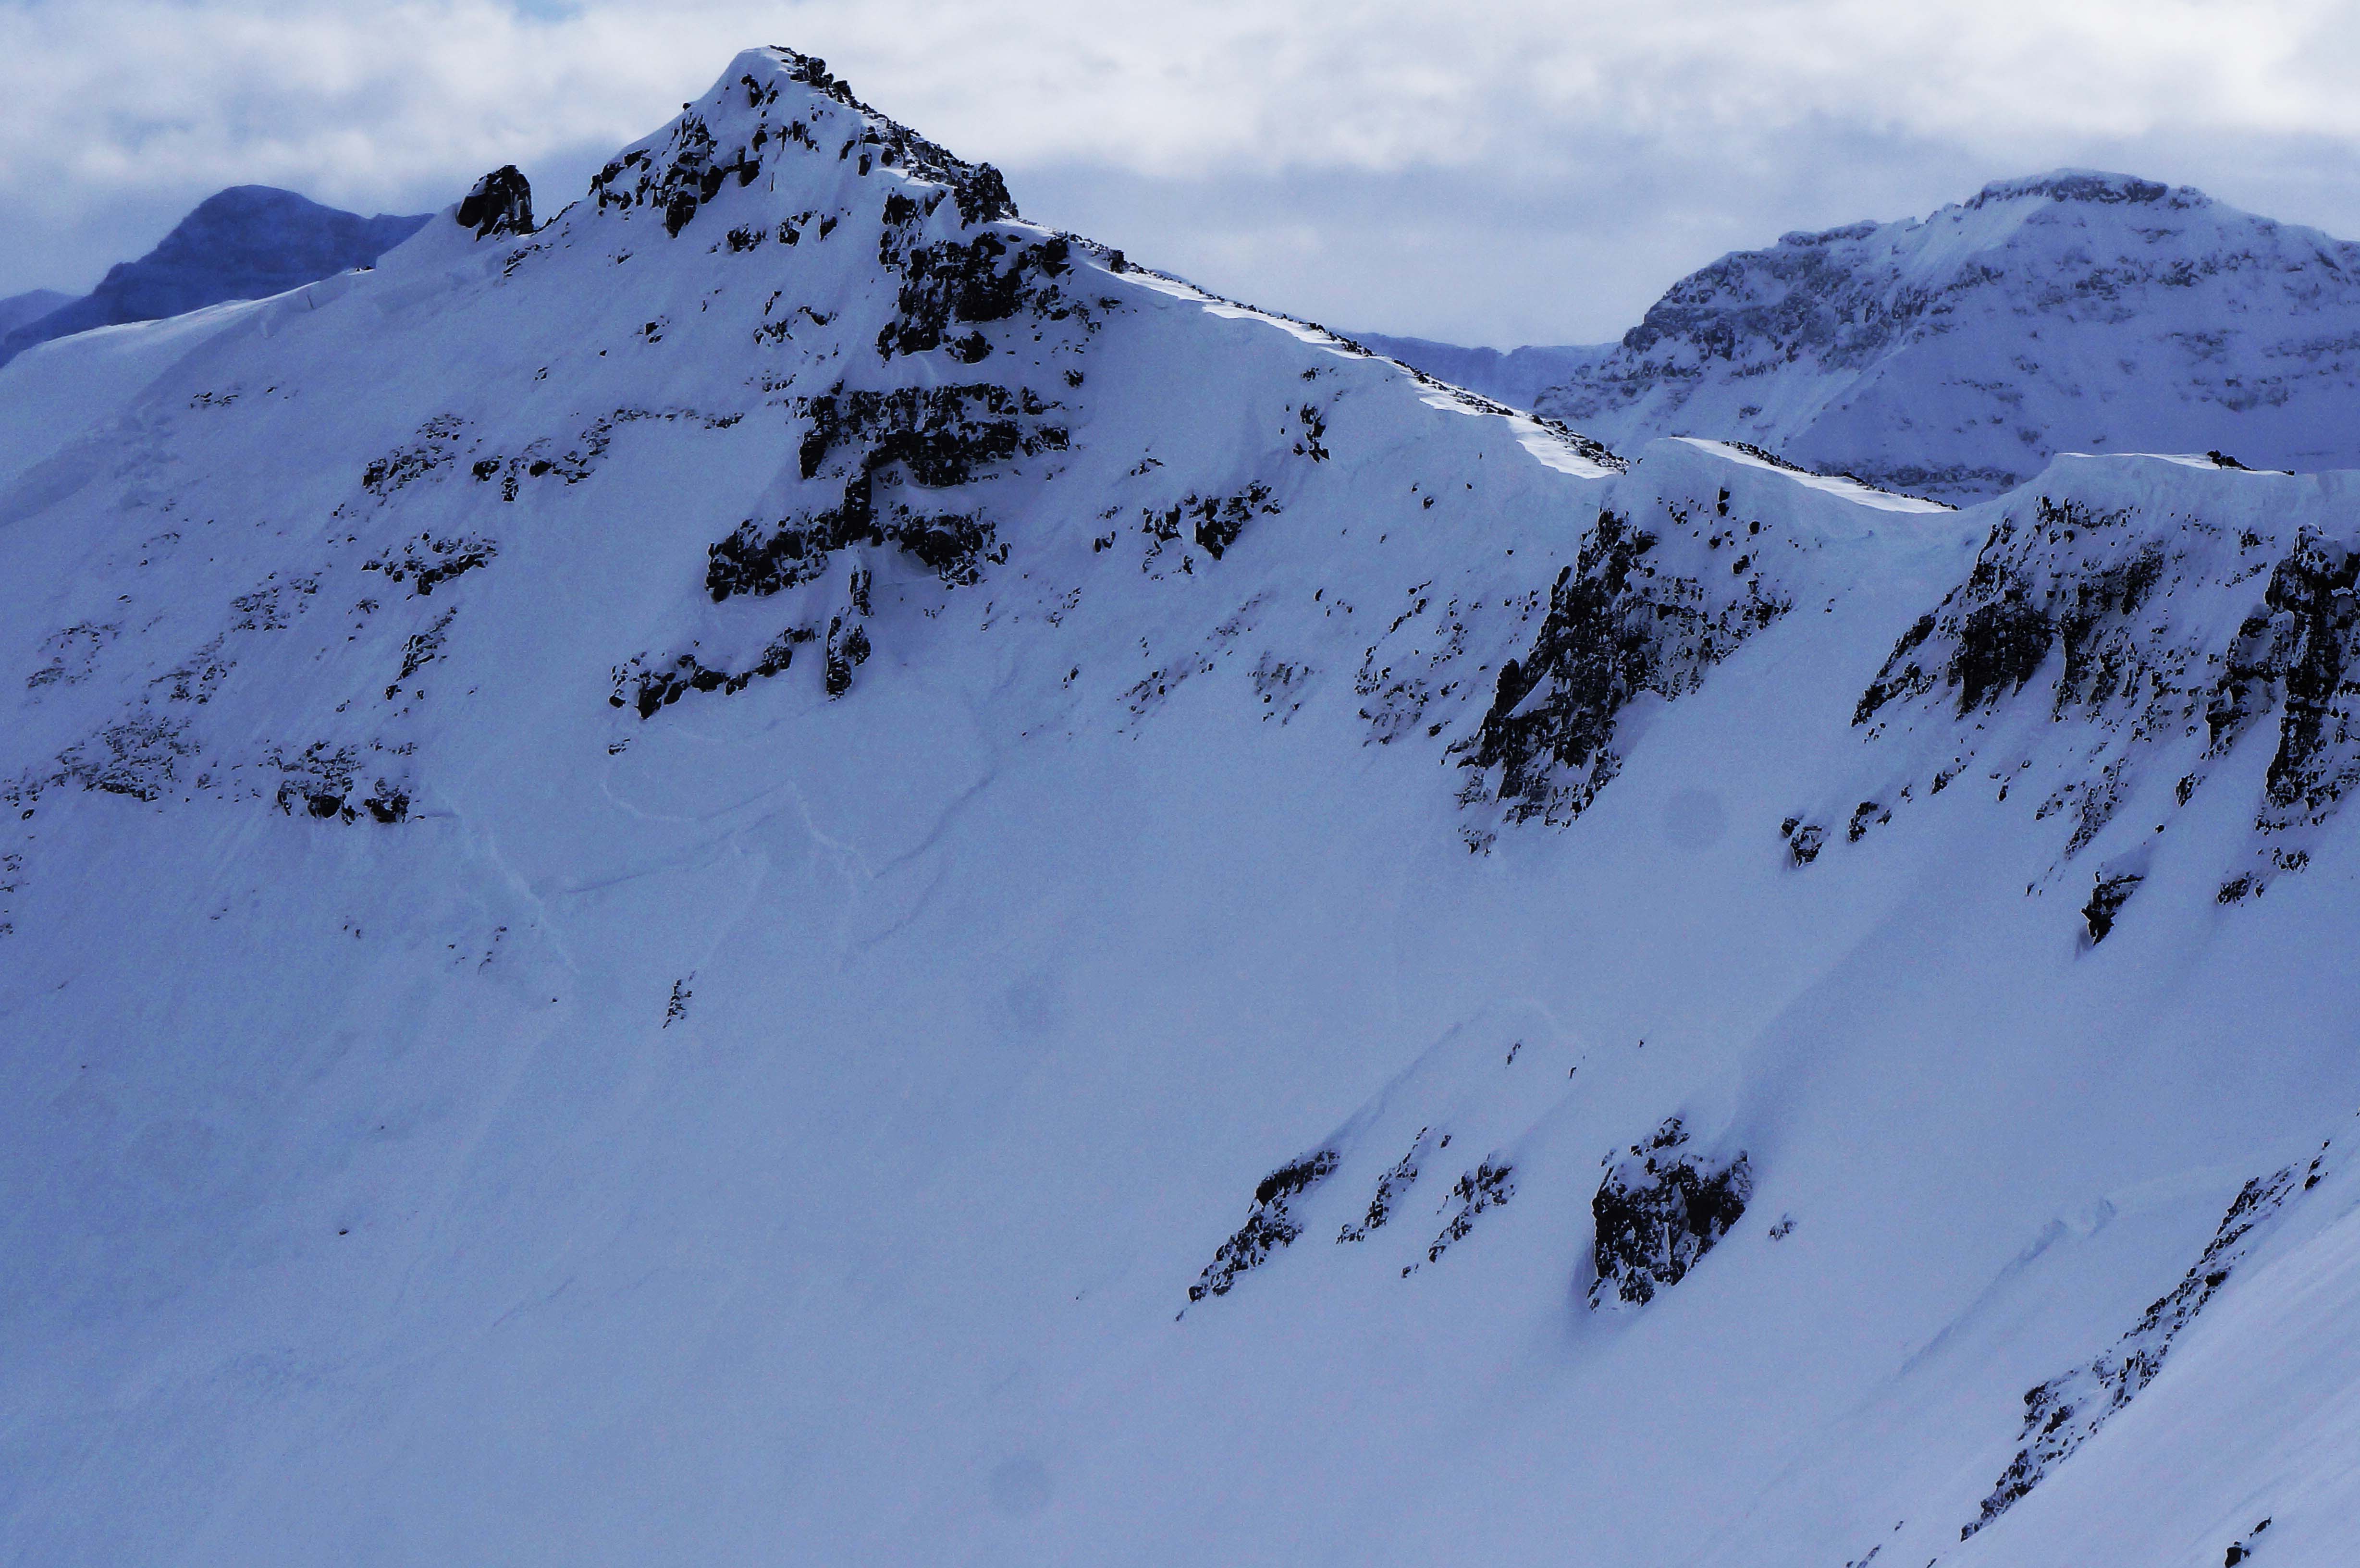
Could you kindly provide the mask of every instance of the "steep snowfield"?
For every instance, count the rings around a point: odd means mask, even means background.
[[[12,1563],[1462,1562],[2209,1563],[2244,1540],[2272,1567],[2340,1562],[2354,1474],[2351,1225],[2351,837],[2354,485],[2148,458],[2076,460],[1966,513],[1788,469],[1709,441],[1659,441],[1623,463],[1579,438],[1016,218],[998,179],[879,117],[803,56],[755,50],[544,229],[520,234],[498,179],[365,274],[39,347],[0,371],[0,638],[9,670],[0,935],[0,1556]]]
[[[2194,191],[2111,174],[2069,170],[1998,183],[1928,218],[1786,235],[1769,249],[1732,254],[1677,284],[1612,352],[1575,368],[1536,405],[1619,447],[1655,435],[1690,434],[1760,443],[1803,463],[1953,499],[1982,498],[2031,479],[2057,452],[2226,451],[2253,465],[2308,470],[2360,464],[2351,410],[2360,391],[2360,245],[2244,212]]]

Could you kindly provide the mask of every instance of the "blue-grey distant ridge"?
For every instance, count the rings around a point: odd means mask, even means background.
[[[293,191],[257,184],[227,188],[201,202],[154,249],[136,261],[117,264],[91,293],[76,299],[56,295],[56,304],[44,313],[10,320],[7,307],[38,296],[18,296],[0,305],[0,365],[42,342],[98,327],[159,319],[230,300],[265,298],[354,267],[372,266],[379,256],[418,231],[427,215],[358,214],[322,205]]]

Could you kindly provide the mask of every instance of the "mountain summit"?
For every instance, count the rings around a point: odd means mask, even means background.
[[[2253,1550],[2287,1568],[2340,1563],[2360,1503],[2348,1323],[2360,1300],[2352,885],[2360,873],[2360,502],[2347,475],[2257,473],[2202,458],[2060,457],[2032,485],[1961,511],[1700,439],[1623,454],[1019,214],[1003,179],[867,107],[818,59],[755,49],[543,224],[501,169],[365,272],[44,346],[0,380],[0,1556],[28,1563],[1684,1563],[2143,1568]]]
[[[1678,282],[1615,347],[1539,397],[1536,406],[1619,445],[1666,433],[1755,441],[1805,463],[1956,499],[1992,495],[2028,479],[2058,451],[2230,451],[2251,463],[2297,469],[2360,464],[2360,441],[2348,416],[2360,385],[2360,245],[2243,212],[2195,191],[2116,174],[2069,169],[1994,183],[1928,218],[1787,234],[1768,249],[1735,253]]]

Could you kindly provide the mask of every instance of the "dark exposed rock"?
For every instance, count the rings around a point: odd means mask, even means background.
[[[47,663],[28,676],[25,683],[27,690],[36,691],[50,686],[72,686],[89,679],[103,650],[122,632],[122,623],[82,621],[49,636],[41,646],[49,658]]]
[[[735,85],[759,120],[751,136],[725,146],[704,114],[689,111],[677,119],[665,147],[635,149],[609,162],[592,180],[592,195],[599,211],[651,208],[661,212],[668,234],[676,236],[731,183],[750,185],[768,158],[799,147],[801,156],[825,156],[813,125],[791,108],[778,109],[779,90],[746,75]],[[858,132],[833,152],[839,161],[858,155],[857,168],[864,175],[878,168],[894,169],[945,188],[967,225],[1011,219],[1018,215],[1000,173],[989,165],[972,165],[862,103],[816,58],[780,48],[788,80],[812,88],[857,115]],[[818,231],[823,237],[836,220],[823,219]],[[796,235],[781,232],[781,243],[794,244]]]
[[[2020,690],[2046,659],[2051,637],[2050,623],[2038,608],[2027,603],[2021,588],[2010,584],[1998,600],[1974,606],[1964,618],[1949,671],[1950,681],[1959,688],[1961,712],[1969,712],[2001,694]]]
[[[400,685],[439,655],[450,627],[457,613],[456,607],[445,612],[420,632],[406,638],[402,661],[395,681],[386,688],[385,696],[388,702],[395,697]]]
[[[908,211],[900,226],[891,223],[894,207],[888,201],[888,226],[880,238],[880,261],[901,272],[903,281],[897,296],[897,315],[880,331],[876,346],[882,360],[944,346],[954,322],[971,325],[1005,321],[1022,312],[1045,320],[1063,320],[1087,308],[1068,299],[1054,280],[1071,271],[1070,245],[1062,235],[1029,244],[989,230],[969,241],[915,242],[907,231],[923,215],[922,210],[897,195]],[[989,354],[989,343],[972,332],[953,345],[954,357],[974,364]]]
[[[28,799],[45,786],[72,781],[88,789],[125,795],[142,800],[155,800],[176,785],[178,761],[197,752],[187,722],[134,710],[59,756],[57,770],[46,778],[27,778],[11,788],[11,800]]]
[[[598,211],[645,205],[661,212],[667,234],[675,237],[735,175],[739,185],[750,184],[761,167],[759,147],[738,146],[725,157],[706,119],[688,111],[673,123],[668,145],[661,156],[640,148],[610,162],[591,181]],[[636,169],[638,177],[627,187],[621,181]]]
[[[1451,1246],[1470,1235],[1476,1218],[1491,1208],[1504,1206],[1513,1195],[1513,1166],[1486,1160],[1474,1171],[1463,1172],[1449,1194],[1459,1206],[1426,1251],[1426,1262],[1437,1262]],[[1404,1276],[1413,1269],[1404,1269]]]
[[[506,165],[482,177],[459,204],[454,219],[461,227],[473,229],[480,239],[504,234],[530,235],[534,230],[530,183],[515,165]]]
[[[2252,1249],[2256,1227],[2275,1215],[2295,1188],[2296,1168],[2288,1166],[2270,1176],[2247,1181],[2231,1204],[2202,1255],[2171,1292],[2157,1300],[2107,1353],[2027,1391],[2020,1448],[1980,1508],[1979,1517],[1961,1529],[1961,1540],[1969,1539],[2001,1516],[2149,1384],[2160,1370],[2177,1335],[2192,1322]],[[2324,1154],[2310,1162],[2310,1176],[2316,1179]]]
[[[1853,720],[1875,735],[1936,717],[1926,709],[1945,687],[1953,691],[1949,761],[1930,782],[1937,790],[1954,779],[1981,743],[1982,714],[2028,686],[2044,668],[2058,671],[2044,700],[2052,719],[2083,718],[2112,737],[2037,809],[2038,818],[2069,809],[2075,824],[2063,850],[2070,858],[2090,844],[2141,788],[2140,762],[2163,744],[2202,736],[2207,759],[2226,754],[2275,708],[2277,735],[2254,824],[2267,866],[2234,882],[2256,892],[2269,873],[2300,869],[2309,853],[2283,836],[2322,824],[2360,780],[2359,558],[2349,544],[2300,528],[2287,544],[2176,513],[2153,517],[2042,495],[2005,515],[1987,537],[1968,577],[1904,636],[1858,702]],[[2267,572],[2259,604],[2236,620],[2240,585]],[[2178,778],[2171,801],[2184,808],[2206,775],[2202,768]],[[2114,912],[2099,900],[2091,931],[2101,938]],[[2003,763],[1990,777],[2003,781],[2014,768]]]
[[[2144,879],[2143,875],[2128,872],[2097,877],[2090,899],[2081,910],[2092,944],[2102,942],[2113,929],[2117,914]]]
[[[1306,457],[1314,462],[1326,462],[1331,454],[1321,442],[1328,428],[1324,412],[1316,405],[1306,403],[1297,409],[1297,419],[1304,434],[1295,441],[1293,449],[1295,455]]]
[[[679,655],[667,664],[650,667],[643,655],[615,670],[609,705],[633,707],[643,721],[691,691],[733,694],[758,680],[781,673],[791,667],[795,645],[814,640],[817,634],[809,627],[791,627],[773,639],[751,666],[735,672],[705,665],[693,652]]]
[[[2355,588],[2360,558],[2344,545],[2306,534],[2273,570],[2264,603],[2269,617],[2263,626],[2243,628],[2206,715],[2218,746],[2250,719],[2250,703],[2259,690],[2275,682],[2284,702],[2279,741],[2267,772],[2265,790],[2270,805],[2288,817],[2328,807],[2360,779],[2360,746],[2355,745],[2355,711],[2347,673],[2355,663]]]
[[[988,162],[954,175],[951,180],[955,201],[963,222],[968,224],[1016,219],[1020,215],[999,170]]]
[[[1192,491],[1169,508],[1142,508],[1142,529],[1160,542],[1180,539],[1185,524],[1196,542],[1214,560],[1220,560],[1255,514],[1276,515],[1282,508],[1271,499],[1270,486],[1257,481],[1230,495],[1200,495]]]
[[[1276,1249],[1289,1245],[1301,1235],[1301,1227],[1290,1210],[1292,1202],[1333,1173],[1340,1159],[1336,1150],[1324,1149],[1292,1161],[1264,1178],[1256,1189],[1254,1204],[1244,1224],[1218,1247],[1214,1258],[1187,1292],[1191,1303],[1229,1292],[1238,1276],[1264,1263]]]
[[[865,627],[856,622],[847,626],[843,616],[831,618],[826,639],[824,683],[826,693],[830,698],[841,696],[851,688],[854,670],[867,659],[871,650],[869,636]]]
[[[1371,1232],[1382,1228],[1389,1220],[1399,1193],[1417,1181],[1421,1161],[1429,1151],[1430,1129],[1422,1127],[1407,1153],[1381,1176],[1363,1220],[1342,1227],[1337,1238],[1338,1244],[1364,1240]]]
[[[1752,1174],[1744,1151],[1721,1165],[1687,1148],[1688,1137],[1677,1116],[1667,1118],[1644,1145],[1636,1144],[1610,1170],[1591,1201],[1596,1231],[1593,1253],[1596,1275],[1588,1293],[1593,1310],[1610,1299],[1626,1304],[1644,1304],[1660,1290],[1677,1284],[1739,1220],[1752,1194]]]
[[[1614,740],[1619,715],[1643,691],[1672,698],[1695,688],[1704,670],[1788,610],[1790,602],[1752,578],[1722,590],[1645,563],[1658,538],[1612,511],[1602,511],[1582,546],[1576,565],[1564,569],[1551,591],[1549,608],[1529,651],[1502,664],[1467,767],[1499,769],[1495,792],[1513,820],[1568,821],[1579,814],[1622,768]]]
[[[803,406],[810,426],[799,448],[803,476],[815,478],[838,449],[858,448],[837,506],[766,524],[750,519],[710,549],[705,587],[716,603],[738,594],[766,595],[817,578],[836,550],[856,542],[893,543],[955,584],[975,582],[983,561],[1006,559],[1004,545],[994,553],[995,531],[978,512],[920,512],[898,501],[880,508],[875,495],[880,474],[898,465],[912,484],[926,490],[956,487],[1019,455],[1065,449],[1066,430],[1043,419],[1052,407],[1030,391],[979,384],[874,392],[834,389]]]
[[[1788,817],[1782,825],[1782,835],[1787,839],[1790,863],[1797,867],[1811,865],[1818,857],[1826,841],[1826,828],[1820,824],[1805,822],[1797,818]]]
[[[460,454],[458,443],[468,422],[458,415],[439,415],[421,422],[412,445],[396,449],[371,462],[363,469],[362,486],[381,500],[390,497],[394,493],[455,461]]]
[[[380,572],[392,583],[410,582],[414,593],[421,596],[431,595],[435,585],[487,564],[498,554],[496,541],[475,537],[438,537],[421,533],[416,541],[405,544],[399,552],[389,552],[364,563],[363,570]]]

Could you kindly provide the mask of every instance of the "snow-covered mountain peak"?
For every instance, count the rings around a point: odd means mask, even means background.
[[[995,178],[858,104],[814,60],[758,50],[538,228],[503,169],[379,264],[266,299],[45,344],[0,375],[0,1554],[32,1562],[1380,1563],[1612,1561],[2107,1563],[2060,1547],[2055,1497],[2145,1495],[2143,1566],[2260,1540],[2290,1568],[2339,1562],[2356,1470],[2322,1462],[2287,1487],[2278,1433],[2333,1445],[2355,1381],[2311,1323],[2358,1301],[2342,1164],[2318,1139],[2352,1103],[2352,883],[2360,500],[2341,479],[2098,455],[1963,511],[1703,438],[1646,442],[1628,463],[1579,436],[1014,215]],[[2209,1432],[2202,1494],[2118,1479],[2180,1435],[2151,1420],[2256,1384],[2245,1351],[2294,1339],[2325,1411]],[[2329,1266],[2321,1306],[2272,1280]]]
[[[934,186],[954,198],[956,215],[963,225],[1018,216],[1001,177],[988,164],[973,165],[856,99],[848,84],[829,72],[823,60],[783,48],[765,48],[738,54],[711,89],[661,131],[624,149],[591,183],[599,212],[651,207],[674,234],[731,180],[742,187],[768,169],[770,192],[780,193],[779,169],[786,168],[786,195],[825,196],[839,188],[823,169],[827,159],[847,166],[856,179],[888,170],[905,182]],[[809,157],[793,162],[789,147]]]
[[[2270,466],[2307,469],[2360,461],[2344,413],[2360,383],[2360,245],[2244,212],[2192,190],[2100,171],[2067,169],[1990,184],[1974,198],[1917,219],[1789,234],[1765,250],[1735,253],[1678,282],[1613,349],[1538,399],[1539,408],[1619,446],[1655,434],[1692,434],[1754,442],[1814,467],[1852,472],[1890,486],[1972,500],[2025,482],[2058,450],[2225,450]]]

